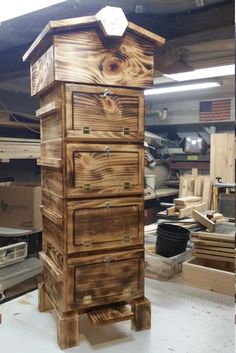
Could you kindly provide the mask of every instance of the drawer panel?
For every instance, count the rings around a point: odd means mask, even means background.
[[[76,137],[82,140],[92,140],[94,139],[103,141],[104,139],[135,140],[143,139],[143,127],[144,105],[143,93],[137,90],[124,89],[118,88],[74,85],[66,84],[66,125],[67,129],[66,136],[70,138]]]
[[[122,301],[129,300],[134,298],[143,296],[144,290],[143,276],[144,266],[144,258],[142,250],[135,250],[137,251],[132,251],[116,253],[112,253],[75,259],[71,259],[71,263],[69,265],[68,281],[69,285],[68,296],[68,305],[70,308],[79,307],[80,309],[117,302]]]
[[[67,193],[68,197],[86,197],[102,195],[122,195],[136,193],[143,193],[144,181],[143,170],[144,158],[143,145],[138,145],[94,144],[67,144]]]
[[[83,201],[68,201],[68,252],[89,252],[101,249],[127,248],[131,246],[143,245],[144,229],[143,202],[143,197],[135,197],[131,198],[107,199],[99,199]]]

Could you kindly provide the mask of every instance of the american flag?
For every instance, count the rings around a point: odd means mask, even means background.
[[[230,120],[231,104],[231,100],[229,99],[220,99],[222,100],[206,101],[200,101],[200,117],[199,115],[200,120],[205,122],[208,121],[221,121]]]

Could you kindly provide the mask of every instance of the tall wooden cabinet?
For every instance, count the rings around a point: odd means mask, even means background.
[[[112,20],[110,14],[111,8],[105,8],[95,16],[55,21],[50,22],[35,41],[23,58],[31,62],[31,79],[32,95],[40,95],[40,109],[36,112],[41,121],[41,163],[43,200],[42,204],[43,224],[43,249],[41,256],[43,263],[43,282],[39,289],[39,310],[44,311],[54,307],[58,315],[58,342],[61,348],[71,347],[79,344],[79,318],[81,314],[87,313],[92,324],[99,325],[123,320],[132,319],[132,329],[141,330],[150,328],[150,303],[144,296],[144,217],[143,213],[144,167],[144,105],[143,88],[151,85],[153,80],[155,47],[165,43],[162,38],[127,21],[121,9],[112,8]]]

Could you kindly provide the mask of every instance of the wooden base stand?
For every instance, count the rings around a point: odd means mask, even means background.
[[[139,331],[146,330],[151,328],[151,304],[149,300],[145,298],[141,299],[137,299],[136,301],[132,302],[131,307],[132,311],[134,314],[134,318],[132,319],[132,323],[131,328],[136,331]]]
[[[79,314],[75,311],[76,312],[61,313],[57,312],[57,337],[58,345],[59,345],[61,349],[72,348],[70,347],[78,346],[80,341],[79,338]]]
[[[109,306],[95,308],[94,310],[90,310],[87,314],[91,324],[94,326],[99,326],[127,320],[131,320],[131,329],[138,331],[146,330],[151,328],[151,304],[149,300],[145,298],[141,298],[133,301],[131,303],[127,302],[127,304],[131,306],[131,310],[123,303],[116,303]],[[78,311],[64,312],[60,312],[53,304],[45,290],[45,285],[41,283],[38,289],[38,308],[40,312],[54,310],[57,322],[57,338],[58,344],[61,349],[71,348],[79,345],[80,341],[79,333],[80,329],[79,324],[80,314]]]

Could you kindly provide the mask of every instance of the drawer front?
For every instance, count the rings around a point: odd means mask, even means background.
[[[66,135],[69,138],[80,138],[80,140],[93,140],[102,141],[106,139],[112,140],[117,139],[126,141],[139,140],[143,139],[144,111],[144,102],[143,93],[137,90],[123,89],[107,87],[85,86],[66,84],[66,126],[67,130]]]
[[[144,288],[143,278],[144,274],[144,260],[143,251],[139,250],[122,253],[111,253],[103,255],[92,256],[80,259],[79,258],[76,264],[76,259],[72,259],[73,263],[69,265],[68,282],[68,303],[69,308],[79,307],[80,309],[122,301],[129,300],[134,298],[143,296]]]
[[[102,195],[121,195],[137,193],[143,193],[144,183],[143,169],[144,159],[143,145],[139,145],[93,144],[67,144],[67,197],[86,197]]]
[[[144,230],[143,201],[143,197],[135,197],[131,198],[107,199],[99,199],[84,201],[68,201],[68,253],[79,252],[88,252],[103,249],[109,249],[120,248],[124,249],[132,246],[143,245]]]

